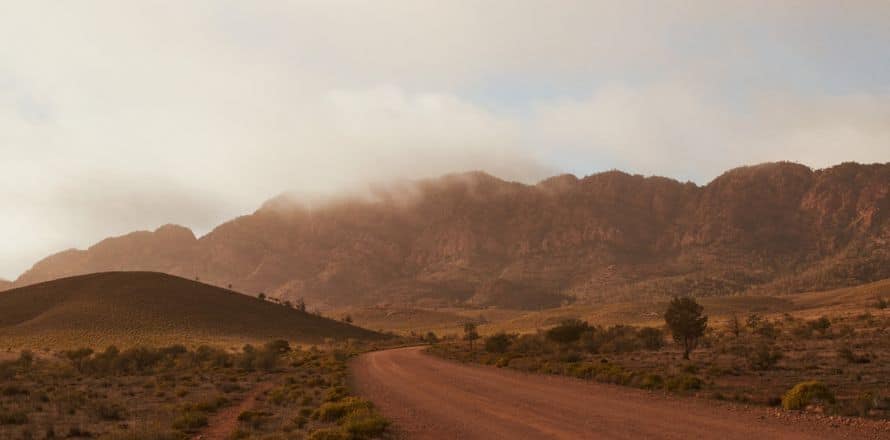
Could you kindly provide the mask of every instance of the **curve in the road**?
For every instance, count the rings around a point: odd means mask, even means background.
[[[802,422],[793,418],[776,418],[773,410],[765,408],[746,408],[700,399],[690,399],[561,377],[534,375],[489,367],[458,364],[423,353],[423,346],[366,353],[351,364],[353,385],[359,394],[375,402],[383,414],[393,421],[398,436],[409,439],[642,439],[683,439],[716,438],[723,440],[861,438],[885,438],[877,425],[849,426]]]

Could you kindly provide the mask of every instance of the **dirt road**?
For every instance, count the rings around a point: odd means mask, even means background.
[[[393,420],[397,437],[409,439],[689,439],[709,438],[754,440],[761,439],[890,438],[886,424],[858,421],[848,425],[846,421],[798,416],[767,408],[747,408],[710,400],[668,396],[663,394],[560,377],[532,375],[490,367],[464,365],[440,359],[422,352],[422,346],[364,354],[351,364],[353,384],[359,394],[375,402],[385,416]]]

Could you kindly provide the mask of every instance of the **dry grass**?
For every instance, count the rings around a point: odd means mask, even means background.
[[[344,438],[370,438],[381,434],[389,423],[376,414],[368,401],[356,406],[346,383],[346,360],[361,347],[338,345],[328,352],[314,349],[285,351],[269,346],[234,353],[210,348],[192,351],[148,348],[141,352],[155,355],[155,361],[136,367],[126,360],[136,357],[124,351],[117,355],[95,354],[78,363],[68,360],[62,352],[50,359],[33,359],[26,355],[17,360],[0,363],[0,439],[90,438],[182,440],[193,437],[214,420],[214,414],[236,404],[258,387],[263,390],[253,407],[240,414],[231,429],[236,439],[307,438],[317,431],[341,433]],[[357,407],[342,410],[336,417],[319,417],[327,406],[345,406],[341,401]]]
[[[890,314],[890,309],[879,309],[865,305],[856,310],[850,309],[822,318],[809,317],[814,309],[804,309],[795,314],[761,315],[760,324],[746,326],[747,315],[740,316],[743,326],[739,337],[717,319],[689,361],[683,361],[680,348],[671,344],[660,350],[645,350],[622,338],[593,345],[583,337],[577,343],[559,344],[547,340],[543,332],[514,337],[506,350],[487,351],[481,343],[472,351],[465,342],[448,341],[436,345],[432,351],[443,356],[467,362],[476,362],[530,372],[563,375],[638,387],[697,394],[703,397],[767,405],[780,405],[782,396],[800,382],[814,380],[824,383],[838,400],[817,409],[835,414],[890,419]]]
[[[483,336],[501,332],[516,333],[532,333],[539,329],[548,328],[568,319],[580,319],[603,325],[614,325],[661,326],[663,322],[662,315],[667,305],[667,301],[638,301],[595,304],[575,304],[557,308],[534,311],[490,308],[486,309],[444,308],[433,309],[411,308],[387,308],[345,309],[337,311],[338,315],[350,314],[358,325],[368,328],[408,335],[412,333],[422,335],[432,331],[439,335],[459,335],[465,323],[472,322],[478,324],[478,330]],[[810,292],[776,296],[753,295],[713,296],[699,299],[713,322],[724,322],[732,315],[743,316],[753,312],[769,318],[779,317],[787,313],[800,318],[808,319],[824,315],[845,316],[855,315],[873,306],[881,298],[890,301],[890,279],[858,286],[821,292]]]

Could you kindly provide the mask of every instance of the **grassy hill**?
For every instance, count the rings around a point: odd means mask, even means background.
[[[60,348],[86,345],[100,347],[111,344],[122,346],[141,344],[153,345],[174,343],[195,344],[205,343],[238,346],[242,343],[280,338],[303,343],[320,343],[326,338],[379,338],[379,334],[340,322],[306,313],[221,288],[165,274],[150,272],[106,272],[61,279],[10,290],[0,293],[0,348]]]

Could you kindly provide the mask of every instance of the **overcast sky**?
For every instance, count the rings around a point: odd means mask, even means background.
[[[890,160],[890,1],[712,1],[355,1],[34,1],[0,3],[0,192],[5,208],[0,216],[0,277],[14,278],[42,256],[71,247],[85,247],[106,236],[178,222],[203,235],[222,221],[253,211],[265,200],[287,190],[312,196],[350,190],[366,183],[480,169],[502,177],[529,182],[564,171],[584,175],[614,168],[705,183],[730,167],[767,161],[790,160],[821,168],[844,161],[883,162]]]

